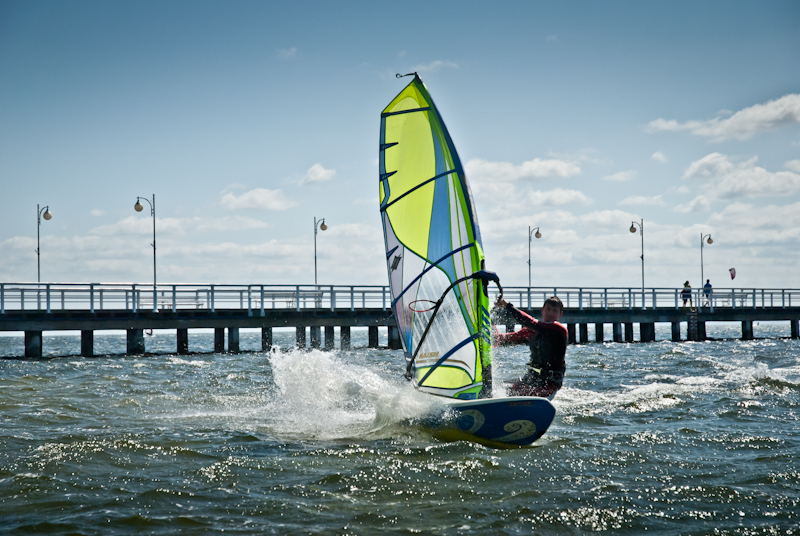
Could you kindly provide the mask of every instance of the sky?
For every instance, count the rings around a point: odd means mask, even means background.
[[[701,235],[714,239],[702,249],[704,275],[717,287],[800,288],[800,2],[687,2],[333,2],[0,0],[0,283],[37,281],[37,203],[54,215],[39,226],[42,282],[152,283],[152,217],[133,211],[137,196],[155,199],[159,283],[234,284],[314,284],[314,218],[324,218],[328,228],[316,235],[318,282],[325,285],[387,285],[378,197],[378,143],[380,112],[409,81],[394,74],[417,71],[432,95],[456,146],[474,194],[488,268],[498,273],[505,287],[528,285],[529,226],[543,234],[530,244],[533,287],[640,287],[642,235],[628,231],[633,221],[643,221],[645,285],[668,288],[701,285]]]

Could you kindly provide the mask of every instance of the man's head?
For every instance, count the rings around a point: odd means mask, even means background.
[[[545,322],[554,322],[560,319],[563,314],[563,304],[559,298],[555,296],[552,296],[545,301],[542,310],[542,320]]]

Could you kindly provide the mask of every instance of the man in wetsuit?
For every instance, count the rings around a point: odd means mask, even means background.
[[[565,326],[558,322],[563,313],[563,304],[558,297],[553,296],[547,299],[542,308],[542,321],[538,321],[501,298],[497,301],[496,306],[502,308],[524,327],[519,331],[499,335],[498,343],[502,345],[527,343],[531,351],[531,357],[527,367],[527,371],[520,379],[513,383],[509,391],[510,396],[534,396],[552,398],[561,387],[566,367],[565,356],[568,338],[568,332]]]

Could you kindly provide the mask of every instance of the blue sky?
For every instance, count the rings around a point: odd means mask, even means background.
[[[330,229],[317,235],[320,284],[386,284],[377,196],[377,150],[380,111],[407,83],[393,75],[418,70],[446,121],[472,185],[489,265],[508,287],[527,284],[528,225],[540,227],[543,237],[533,242],[533,285],[637,287],[640,283],[640,238],[628,231],[632,220],[644,219],[646,285],[668,287],[700,283],[700,233],[711,233],[715,243],[704,248],[705,273],[716,286],[799,287],[800,249],[800,4],[796,2],[402,2],[170,2],[0,1],[0,281],[36,281],[36,204],[49,205],[54,217],[41,226],[42,280],[61,282],[149,282],[152,275],[151,218],[132,210],[136,197],[156,194],[159,281],[169,283],[313,284],[313,217],[325,217]]]

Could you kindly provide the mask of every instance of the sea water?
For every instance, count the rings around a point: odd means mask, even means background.
[[[366,332],[354,329],[352,351],[291,351],[294,333],[275,331],[278,352],[260,353],[260,333],[241,333],[242,354],[213,354],[213,334],[190,332],[190,356],[175,355],[175,333],[157,332],[146,340],[148,355],[125,358],[125,334],[95,335],[95,358],[81,358],[79,336],[44,336],[44,360],[22,360],[22,337],[0,337],[0,367],[0,533],[9,534],[454,534],[798,534],[800,527],[800,341],[786,338],[788,325],[758,325],[755,341],[739,341],[740,326],[708,325],[711,342],[593,343],[568,347],[565,385],[554,400],[558,415],[546,435],[529,448],[498,450],[468,442],[441,442],[414,421],[431,410],[431,397],[415,392],[403,378],[402,352],[367,348]],[[495,389],[522,373],[528,356],[526,347],[502,347],[494,350]],[[670,338],[668,325],[657,338]]]

